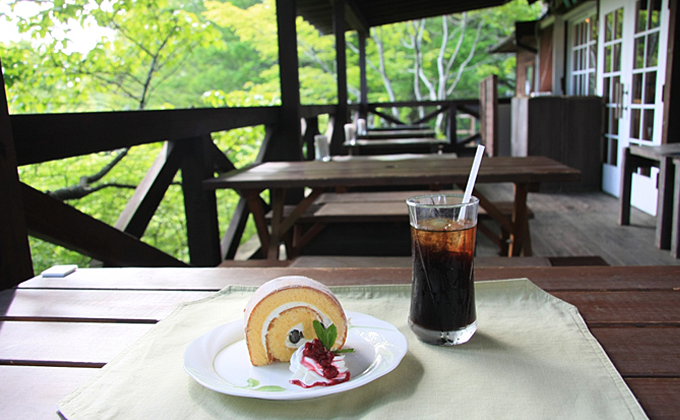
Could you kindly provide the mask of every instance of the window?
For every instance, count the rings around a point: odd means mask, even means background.
[[[635,26],[632,88],[630,130],[630,138],[639,140],[652,141],[654,134],[654,127],[657,90],[657,76],[659,57],[660,16],[661,0],[638,0],[636,4],[636,18]]]
[[[569,72],[568,93],[571,95],[594,95],[596,90],[597,39],[597,16],[596,11],[592,11],[584,17],[574,19],[569,22],[570,27],[569,40],[570,38],[569,61],[568,66]]]

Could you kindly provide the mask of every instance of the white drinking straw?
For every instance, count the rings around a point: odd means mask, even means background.
[[[472,194],[478,173],[482,158],[484,154],[485,146],[481,145],[478,145],[469,177],[464,194],[462,202],[464,204],[470,202]],[[465,211],[466,207],[462,207],[458,220],[460,221],[465,218]]]

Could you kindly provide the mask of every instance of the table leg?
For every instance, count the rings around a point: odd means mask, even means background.
[[[671,255],[675,258],[680,258],[680,166],[680,158],[674,159],[675,171],[675,182],[674,187],[675,193],[673,197],[673,209],[672,226],[671,249]]]
[[[285,199],[285,188],[270,189],[272,213],[271,222],[271,233],[266,224],[266,219],[259,196],[256,193],[252,200],[249,198],[248,202],[252,212],[263,249],[266,254],[266,258],[270,260],[277,260],[279,257],[279,245],[298,220],[324,190],[323,188],[314,188],[312,192],[296,205],[294,209],[287,215],[284,214]],[[295,238],[289,239],[286,245],[291,256],[295,255],[299,252],[298,245],[301,242]]]
[[[511,238],[509,250],[509,256],[520,256],[522,251],[524,251],[524,255],[529,256],[532,254],[530,243],[525,243],[525,236],[528,232],[527,210],[526,201],[528,193],[528,186],[524,184],[514,184],[514,203],[512,223],[513,223],[513,230],[511,234]]]
[[[632,157],[630,153],[630,149],[626,147],[623,152],[621,175],[621,183],[619,201],[619,225],[630,225],[631,189],[633,166]]]
[[[285,198],[285,190],[280,188],[270,189],[272,210],[271,231],[269,243],[266,249],[268,260],[277,260],[279,256],[279,245],[282,239],[284,232],[282,228],[283,214]]]
[[[659,249],[670,249],[671,245],[671,237],[672,223],[673,219],[672,214],[674,190],[674,166],[671,157],[661,157],[659,167],[658,193],[655,244]]]
[[[497,242],[494,241],[499,247],[501,255],[512,256],[507,245],[508,239],[506,232],[510,235],[516,230],[515,226],[512,221],[507,218],[495,205],[475,188],[472,195],[478,198],[480,207],[484,208],[489,216],[501,225],[501,235],[497,238]],[[478,231],[483,231],[483,227],[481,230],[478,223]]]
[[[242,196],[246,199],[255,223],[263,254],[265,253],[269,246],[270,236],[265,217],[265,213],[262,200],[259,195],[259,191],[242,192]]]

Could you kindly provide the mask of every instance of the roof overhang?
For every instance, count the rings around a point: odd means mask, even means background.
[[[524,50],[536,53],[537,48],[536,39],[536,26],[539,22],[538,20],[536,21],[515,22],[515,30],[513,34],[505,38],[498,43],[488,49],[490,53],[515,53],[520,50]]]
[[[510,0],[345,0],[345,18],[347,31],[354,30],[361,32],[367,32],[372,27],[424,18],[440,16],[502,5]],[[333,10],[332,0],[296,0],[297,14],[307,21],[323,34],[333,34]]]

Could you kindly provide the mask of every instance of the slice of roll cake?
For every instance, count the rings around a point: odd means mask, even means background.
[[[316,319],[327,328],[332,324],[336,326],[338,334],[333,349],[340,349],[344,345],[347,334],[347,321],[343,308],[329,288],[317,281],[301,276],[286,276],[271,280],[263,285],[253,294],[245,309],[245,336],[251,362],[254,366],[266,365],[275,362],[289,362],[292,354],[307,341],[317,338],[312,322]]]

